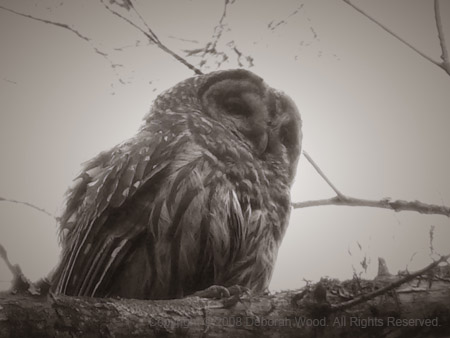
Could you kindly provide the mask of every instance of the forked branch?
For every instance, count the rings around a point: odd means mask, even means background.
[[[129,24],[147,37],[149,41],[155,44],[159,48],[171,56],[194,72],[195,74],[199,75],[203,74],[200,69],[199,69],[190,63],[182,57],[170,49],[165,45],[161,42],[157,36],[149,26],[141,15],[137,10],[131,0],[128,0],[129,9],[130,7],[139,18],[146,28],[145,30],[135,23],[121,14],[117,11],[113,9],[111,5],[107,4],[104,0],[101,0],[107,10],[114,15],[118,17]]]
[[[293,208],[303,208],[317,206],[335,205],[346,206],[370,207],[388,209],[393,210],[397,212],[402,211],[415,211],[424,214],[438,214],[450,217],[450,207],[442,206],[432,204],[428,204],[418,201],[391,200],[390,198],[386,198],[379,200],[371,200],[358,198],[347,196],[340,191],[335,186],[320,168],[306,151],[302,151],[304,156],[320,175],[335,192],[337,196],[327,199],[315,200],[300,202],[296,202],[292,203]]]

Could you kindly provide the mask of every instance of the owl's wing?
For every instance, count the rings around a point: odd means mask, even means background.
[[[66,207],[60,222],[60,227],[63,249],[61,261],[53,277],[53,286],[55,291],[72,295],[95,295],[97,289],[110,272],[117,268],[117,263],[122,261],[130,249],[145,231],[147,222],[145,213],[153,196],[157,192],[170,162],[174,150],[186,141],[186,135],[182,134],[172,140],[172,146],[168,148],[164,141],[168,136],[161,133],[148,133],[142,132],[134,138],[100,155],[88,162],[68,193]],[[146,191],[148,200],[132,203],[141,191]]]
[[[60,264],[53,278],[53,287],[56,292],[72,295],[87,296],[121,296],[129,298],[170,298],[183,296],[216,283],[226,284],[230,280],[225,268],[235,261],[242,267],[253,263],[253,259],[242,250],[243,231],[245,227],[243,211],[233,186],[223,172],[218,159],[196,144],[187,130],[176,133],[144,133],[88,162],[68,195],[65,211],[61,218],[61,228],[63,243],[63,252]]]

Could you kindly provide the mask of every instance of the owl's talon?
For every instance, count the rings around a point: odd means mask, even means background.
[[[220,299],[229,298],[235,296],[238,300],[243,294],[247,293],[247,294],[251,292],[249,288],[238,285],[234,285],[230,287],[226,287],[217,285],[213,285],[205,289],[196,292],[191,296],[197,296],[203,298],[216,299]]]
[[[229,290],[225,287],[217,285],[213,285],[203,290],[195,292],[192,296],[195,296],[203,298],[216,299],[228,298],[231,295]]]
[[[244,287],[239,285],[234,285],[230,287],[229,286],[228,290],[231,296],[236,295],[238,295],[239,296],[246,293],[250,293],[251,292],[249,288],[248,287]]]

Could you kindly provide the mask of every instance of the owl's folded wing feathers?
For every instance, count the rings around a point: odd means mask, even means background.
[[[169,163],[168,159],[173,154],[167,154],[168,149],[161,141],[164,135],[156,133],[141,133],[131,140],[120,145],[107,152],[102,153],[87,163],[81,175],[77,178],[76,183],[68,192],[65,210],[61,218],[60,230],[63,249],[62,261],[53,278],[55,291],[76,295],[91,295],[95,294],[96,285],[105,277],[109,270],[113,270],[115,262],[120,262],[133,241],[145,230],[136,219],[143,216],[134,213],[141,211],[141,205],[132,205],[128,208],[123,206],[130,201],[143,186],[150,187],[150,195],[155,194],[160,183],[160,176],[168,167]],[[182,143],[186,141],[182,135],[175,142]],[[107,222],[108,231],[102,231]]]
[[[54,291],[70,295],[106,297],[119,295],[130,298],[168,298],[179,297],[218,282],[224,284],[231,282],[229,274],[223,268],[233,261],[249,267],[253,261],[243,250],[241,243],[245,226],[244,216],[234,188],[223,174],[216,158],[193,144],[189,136],[180,134],[171,141],[176,142],[169,148],[161,141],[166,136],[154,133],[146,136],[141,135],[99,156],[86,164],[80,181],[69,191],[66,210],[61,222],[63,249],[62,261],[54,277]]]

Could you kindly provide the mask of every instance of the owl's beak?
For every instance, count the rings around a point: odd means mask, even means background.
[[[263,132],[257,146],[257,150],[259,155],[262,155],[267,149],[269,141],[269,136],[267,132]]]

